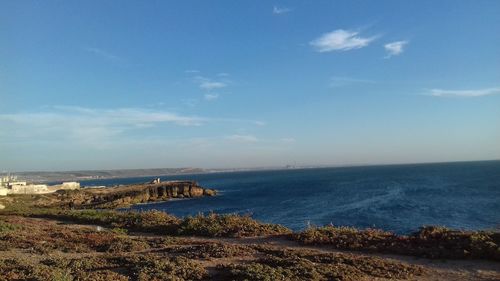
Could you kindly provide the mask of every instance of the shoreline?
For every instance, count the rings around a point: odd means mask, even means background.
[[[140,169],[124,169],[102,170],[85,170],[63,171],[22,171],[14,172],[11,174],[30,175],[30,181],[36,181],[42,183],[59,183],[63,181],[82,181],[80,182],[99,180],[124,179],[154,177],[163,177],[180,176],[199,175],[228,173],[270,171],[305,170],[312,169],[352,168],[375,167],[408,166],[452,164],[492,162],[500,162],[500,159],[485,159],[487,160],[440,161],[430,162],[398,163],[371,163],[328,165],[302,165],[291,167],[280,166],[274,167],[260,167],[238,168],[204,169],[206,168],[162,168]],[[116,173],[146,171],[154,171],[157,170],[177,170],[176,172],[164,173],[152,173],[148,172],[131,175],[100,176],[97,174],[108,173]],[[70,174],[70,175],[53,179],[43,178],[35,178],[41,176],[41,174]],[[89,174],[81,177],[71,175],[80,173]],[[197,170],[192,172],[182,172],[186,170]],[[1,175],[7,173],[0,173]]]
[[[500,272],[497,266],[500,261],[500,233],[490,233],[478,231],[466,232],[434,227],[425,228],[413,236],[401,236],[379,230],[329,226],[312,228],[297,232],[293,232],[284,226],[263,223],[246,216],[210,214],[179,218],[160,211],[127,211],[84,209],[75,209],[60,207],[42,207],[37,205],[45,195],[8,196],[11,200],[7,205],[4,197],[0,201],[6,208],[0,211],[0,276],[14,272],[24,279],[44,280],[54,278],[56,274],[83,279],[99,278],[120,280],[139,275],[148,280],[154,277],[158,280],[280,280],[278,276],[288,276],[285,280],[323,280],[337,276],[336,280],[370,280],[374,279],[391,280],[494,280],[500,278]]]

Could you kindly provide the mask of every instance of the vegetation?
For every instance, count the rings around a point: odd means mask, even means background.
[[[15,230],[17,227],[9,223],[3,222],[5,221],[0,221],[0,236],[8,233]]]
[[[107,255],[100,257],[91,257],[70,259],[60,258],[46,258],[35,264],[22,259],[8,259],[0,260],[0,281],[15,280],[115,280],[117,281],[124,280],[136,280],[140,281],[159,280],[174,280],[178,281],[189,280],[202,280],[207,274],[207,272],[200,263],[180,257],[159,257],[151,254],[138,256],[137,255],[129,256],[125,255],[113,256]]]
[[[0,239],[0,280],[192,280],[354,280],[378,277],[403,279],[412,276],[422,274],[422,268],[392,261],[369,257],[357,257],[347,254],[322,253],[306,250],[283,250],[281,246],[263,245],[244,245],[221,241],[213,242],[205,240],[181,239],[122,234],[112,229],[99,230],[95,227],[70,224],[59,224],[54,221],[12,216],[4,217],[0,216],[1,223],[15,226],[11,232]]]
[[[287,240],[287,236],[253,239],[233,239],[184,237],[165,235],[151,235],[113,227],[98,227],[94,225],[67,223],[49,219],[42,219],[39,212],[36,218],[32,217],[0,214],[0,224],[4,230],[0,236],[0,280],[196,280],[371,280],[379,278],[385,280],[417,279],[423,275],[433,274],[423,267],[385,258],[344,253],[326,252],[299,247],[290,248],[286,246],[296,244]],[[125,215],[107,211],[97,214],[88,211],[68,212],[75,221],[107,222],[114,225],[139,227],[143,223],[142,212]],[[397,240],[402,237],[374,230],[366,231],[344,228],[336,233],[346,238],[358,232],[362,238],[355,240],[359,251],[369,244],[370,239],[379,243],[392,237]],[[207,223],[226,221],[218,216],[197,216],[196,229],[203,229]],[[158,212],[148,212],[146,217],[162,225],[171,225],[171,219]],[[446,230],[426,228],[426,232],[418,232],[428,240],[438,237]],[[314,232],[324,243],[328,242],[326,228],[319,228]],[[474,245],[483,245],[484,236],[471,235]],[[226,234],[249,233],[244,226]],[[344,239],[343,247],[348,248],[356,244]],[[217,230],[204,235],[221,235]],[[238,218],[230,215],[230,224]],[[185,221],[179,219],[178,230]]]
[[[265,257],[259,259],[250,263],[240,264],[230,264],[219,268],[228,271],[229,276],[228,280],[293,280],[359,280],[369,278],[406,279],[413,276],[421,275],[424,270],[418,266],[412,266],[371,257],[356,257],[344,254],[322,253],[300,250],[286,250],[269,247],[258,247],[259,251],[266,253]]]
[[[182,235],[192,235],[212,237],[246,237],[268,235],[278,235],[291,233],[290,230],[280,225],[270,224],[265,224],[258,222],[247,216],[241,216],[232,214],[222,215],[212,213],[206,216],[202,215],[185,218],[179,225],[178,233]]]
[[[68,210],[49,208],[32,208],[20,210],[8,210],[7,213],[15,215],[43,218],[49,218],[80,223],[100,225],[111,228],[119,228],[123,231],[131,231],[146,232],[160,234],[185,236],[190,235],[194,236],[217,237],[248,237],[255,236],[287,234],[292,232],[288,229],[280,225],[266,224],[254,220],[248,216],[241,216],[232,214],[220,215],[216,214],[202,215],[202,214],[192,217],[187,217],[182,220],[176,217],[160,211],[148,211],[142,212],[126,211],[102,210]]]
[[[423,227],[418,231],[408,236],[372,229],[359,230],[354,228],[344,227],[324,226],[326,227],[311,227],[302,232],[292,235],[292,238],[304,244],[323,245],[330,245],[338,249],[351,250],[356,250],[391,253],[418,256],[430,258],[449,258],[453,259],[470,258],[476,258],[500,260],[500,233],[481,231],[462,231],[452,230],[441,227]]]
[[[183,246],[175,248],[170,252],[192,259],[201,259],[222,258],[241,257],[250,256],[256,253],[255,249],[249,246],[232,244],[214,243],[202,243],[204,244],[189,246]]]
[[[2,213],[41,218],[49,218],[86,224],[100,225],[114,230],[116,234],[125,234],[130,231],[135,232],[147,232],[157,234],[173,236],[232,237],[250,237],[276,235],[286,235],[292,239],[307,245],[330,245],[338,249],[401,254],[432,258],[450,258],[454,259],[469,258],[500,260],[500,233],[496,232],[476,231],[459,231],[438,227],[425,227],[410,235],[397,235],[393,233],[375,229],[368,229],[360,230],[355,228],[330,226],[318,227],[311,227],[299,233],[293,233],[288,229],[280,225],[260,223],[248,216],[243,216],[232,214],[221,215],[212,213],[207,215],[199,215],[182,219],[176,217],[160,211],[135,212],[131,211],[97,210],[66,210],[50,208],[32,208],[5,209]],[[7,233],[13,227],[5,224],[0,224],[0,233]],[[124,241],[124,245],[131,244]]]
[[[160,211],[135,212],[131,211],[96,210],[75,210],[33,207],[29,205],[17,204],[16,209],[10,208],[0,211],[0,280],[179,280],[370,280],[380,278],[386,280],[412,279],[430,273],[423,267],[383,258],[343,253],[322,252],[302,248],[292,249],[285,246],[295,240],[304,245],[327,245],[338,249],[403,254],[433,258],[475,258],[499,260],[500,233],[482,231],[474,232],[455,231],[438,227],[426,227],[413,234],[406,236],[374,229],[359,230],[354,228],[328,226],[310,228],[298,233],[293,233],[284,226],[261,223],[248,216],[211,214],[188,217],[181,219]],[[248,239],[233,239],[245,237],[259,237]]]

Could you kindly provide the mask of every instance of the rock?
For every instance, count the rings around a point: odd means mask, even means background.
[[[76,191],[60,193],[54,194],[58,199],[56,205],[61,207],[80,208],[112,208],[123,207],[138,203],[144,203],[161,201],[165,201],[171,198],[190,198],[206,196],[212,196],[216,195],[216,191],[211,189],[205,189],[200,186],[194,181],[172,181],[153,184],[143,184],[103,188],[83,189]]]
[[[195,186],[191,186],[190,191],[190,193],[189,191],[191,197],[199,197],[204,195],[204,189],[200,187]]]
[[[216,190],[210,189],[204,189],[203,191],[203,195],[208,196],[215,196],[216,194]]]
[[[0,205],[0,210],[3,209],[5,209],[5,206],[1,204]]]

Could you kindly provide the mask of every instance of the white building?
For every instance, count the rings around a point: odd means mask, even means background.
[[[0,177],[0,196],[4,196],[8,194],[40,194],[51,193],[62,189],[69,190],[80,189],[80,183],[76,182],[64,182],[59,185],[48,186],[44,184],[29,184],[25,181],[18,181],[16,177],[12,176]]]

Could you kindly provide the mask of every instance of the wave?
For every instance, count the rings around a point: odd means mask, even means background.
[[[393,186],[387,187],[387,192],[384,194],[378,195],[358,201],[342,205],[336,206],[332,213],[337,213],[350,211],[357,210],[362,210],[375,205],[383,205],[388,203],[392,201],[400,199],[404,195],[404,191],[400,184],[396,184]]]

